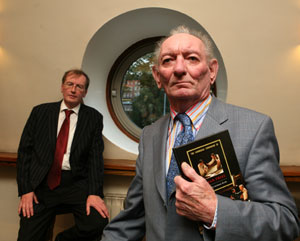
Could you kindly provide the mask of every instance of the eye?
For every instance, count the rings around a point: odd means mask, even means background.
[[[196,56],[189,56],[188,59],[189,61],[194,62],[199,61],[198,57]]]
[[[168,64],[172,62],[173,58],[169,57],[164,57],[162,60],[162,64],[165,65],[163,64]]]
[[[162,61],[163,64],[166,63],[170,62],[172,60],[169,58],[167,58]]]
[[[71,82],[67,82],[64,84],[68,87],[72,87],[74,84]]]
[[[77,87],[81,90],[85,89],[84,88],[84,86],[82,85],[77,85]]]

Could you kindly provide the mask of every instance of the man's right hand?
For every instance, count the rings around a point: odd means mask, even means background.
[[[33,206],[33,201],[37,204],[39,203],[37,198],[34,192],[30,192],[21,196],[21,197],[18,210],[19,216],[22,212],[23,214],[23,216],[29,218],[34,215]]]

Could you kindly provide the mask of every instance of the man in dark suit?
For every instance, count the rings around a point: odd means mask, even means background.
[[[107,223],[109,214],[103,199],[103,176],[104,170],[102,153],[104,148],[102,137],[103,122],[101,114],[94,109],[83,104],[83,99],[87,93],[90,78],[81,70],[73,69],[66,72],[62,78],[61,91],[64,99],[58,102],[42,104],[34,107],[26,124],[19,144],[17,164],[17,179],[20,202],[18,211],[20,216],[20,226],[18,240],[23,241],[45,241],[49,227],[57,212],[72,212],[75,220],[75,226],[58,234],[55,240],[59,241],[96,240],[101,234],[104,227]]]
[[[218,62],[214,57],[210,41],[207,36],[184,27],[180,27],[159,43],[156,52],[157,60],[153,68],[153,75],[159,88],[164,88],[170,103],[170,114],[163,117],[151,125],[144,128],[139,142],[139,153],[136,163],[136,175],[133,180],[128,191],[124,210],[109,223],[103,232],[102,241],[115,241],[142,240],[145,235],[147,241],[196,241],[200,240],[211,241],[291,241],[299,235],[299,223],[296,206],[287,187],[279,166],[279,151],[272,122],[268,116],[243,108],[224,103],[210,94],[210,87],[216,79],[218,68]],[[176,163],[172,155],[172,147],[177,144],[205,137],[225,130],[228,130],[235,148],[241,171],[244,177],[248,191],[250,202],[235,200],[216,194],[208,182],[185,163],[181,166],[184,173],[191,181],[183,179],[176,170]]]

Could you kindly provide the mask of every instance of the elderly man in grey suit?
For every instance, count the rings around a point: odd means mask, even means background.
[[[89,83],[89,78],[82,70],[74,69],[66,71],[62,79],[61,90],[64,99],[58,102],[42,104],[34,107],[24,129],[19,146],[17,164],[17,178],[20,201],[19,208],[20,220],[19,241],[46,241],[48,230],[57,212],[73,213],[75,220],[74,226],[58,234],[55,240],[59,241],[94,240],[101,236],[104,227],[108,221],[108,211],[103,200],[103,175],[104,171],[102,154],[104,146],[102,138],[102,131],[103,127],[102,116],[97,110],[83,104],[83,99],[87,94]]]
[[[279,164],[279,151],[272,122],[268,116],[243,108],[223,103],[210,94],[210,87],[216,79],[218,68],[218,61],[214,58],[210,40],[204,35],[180,26],[158,44],[157,52],[157,62],[153,68],[153,75],[159,88],[164,88],[170,103],[170,115],[164,116],[153,124],[144,128],[139,142],[139,153],[136,163],[136,174],[129,188],[124,210],[117,215],[105,229],[102,237],[104,241],[142,240],[145,235],[147,241],[160,241],[164,240],[175,241],[246,241],[254,240],[269,241],[285,241],[292,240],[299,235],[299,223],[297,211],[294,201],[285,183]],[[172,147],[178,136],[188,128],[181,119],[182,114],[189,117],[192,128],[193,138],[198,139],[225,130],[229,131],[237,156],[241,170],[247,186],[250,202],[235,200],[216,194],[207,181],[186,164],[181,165],[184,174],[190,179],[190,182],[177,175],[171,182],[168,178],[172,164]],[[167,193],[171,185],[171,192]]]

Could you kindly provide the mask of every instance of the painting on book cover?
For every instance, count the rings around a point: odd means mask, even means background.
[[[234,200],[239,200],[248,201],[248,194],[235,152],[228,130],[226,130],[204,138],[203,138],[178,147],[173,148],[177,163],[183,177],[189,180],[182,171],[181,166],[182,162],[186,162],[200,175],[207,180],[208,183],[212,186],[216,193],[230,198]]]
[[[190,165],[195,169],[198,174],[207,179],[207,180],[217,192],[221,187],[223,189],[227,187],[233,186],[232,176],[235,173],[231,173],[230,167],[229,167],[227,158],[224,151],[221,140],[219,139],[206,144],[187,151],[188,160]]]

